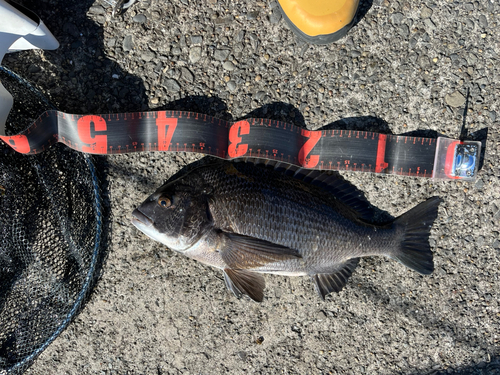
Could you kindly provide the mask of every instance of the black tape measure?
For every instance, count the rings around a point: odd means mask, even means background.
[[[255,157],[276,160],[312,169],[357,171],[432,178],[474,180],[476,176],[481,144],[473,141],[460,141],[441,137],[436,139],[419,137],[388,135],[371,132],[348,130],[325,130],[311,131],[283,122],[265,119],[249,119],[231,122],[192,112],[176,111],[160,111],[99,115],[77,115],[54,111],[47,111],[31,126],[20,134],[0,137],[16,151],[26,154],[34,154],[44,151],[53,143],[61,142],[78,151],[102,155],[148,151],[181,151],[207,154],[225,159],[244,157]]]

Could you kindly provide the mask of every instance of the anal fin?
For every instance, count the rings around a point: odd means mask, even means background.
[[[257,302],[262,302],[263,298],[263,293],[265,286],[265,281],[262,275],[252,272],[244,270],[236,270],[227,268],[223,270],[224,274],[224,278],[227,288],[239,299],[244,294],[248,296],[253,300]]]
[[[324,301],[325,296],[333,292],[340,292],[346,284],[349,278],[359,262],[359,258],[353,258],[344,263],[340,269],[334,272],[330,273],[322,273],[316,274],[311,276],[315,284],[316,291]]]

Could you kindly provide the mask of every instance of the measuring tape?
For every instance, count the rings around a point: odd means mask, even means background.
[[[481,146],[480,142],[455,140],[441,137],[436,139],[419,137],[390,135],[354,130],[325,130],[311,131],[283,122],[266,119],[249,119],[231,122],[198,113],[179,111],[160,111],[97,115],[76,115],[50,110],[40,116],[33,125],[21,133],[11,136],[0,136],[2,140],[18,152],[25,154],[36,154],[45,150],[55,143],[60,142],[78,151],[92,154],[103,155],[149,151],[165,151],[202,153],[225,159],[252,157],[277,160],[311,169],[336,170],[379,173],[431,178],[472,180],[476,178]]]

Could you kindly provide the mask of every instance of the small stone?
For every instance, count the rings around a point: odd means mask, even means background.
[[[236,43],[240,43],[244,40],[245,32],[244,30],[240,30],[236,36],[235,41]]]
[[[500,221],[500,209],[497,209],[497,211],[493,216],[493,220],[496,221]],[[496,206],[495,207],[496,209]]]
[[[259,40],[256,34],[252,33],[247,36],[249,37],[252,48],[255,50],[258,48],[259,44]]]
[[[154,52],[150,51],[146,51],[141,54],[141,59],[145,61],[146,62],[148,62],[154,59],[156,55],[155,54]]]
[[[316,319],[319,321],[325,320],[327,316],[326,315],[323,311],[320,310],[317,315]]]
[[[132,35],[126,35],[123,41],[123,50],[126,52],[133,50],[134,46],[133,39]]]
[[[282,15],[279,9],[275,8],[276,9],[273,9],[271,14],[269,17],[269,22],[272,24],[278,24],[282,17]]]
[[[457,108],[460,107],[465,104],[466,99],[465,98],[460,92],[456,91],[451,94],[447,94],[445,97],[445,101],[449,106]]]
[[[420,13],[420,16],[422,19],[429,18],[431,17],[433,13],[432,9],[425,6],[423,6]]]
[[[247,357],[247,356],[246,352],[242,351],[238,352],[238,354],[239,358],[243,361],[246,361]]]
[[[274,10],[275,9],[279,9],[279,5],[277,1],[271,1],[269,5],[270,9]]]
[[[262,77],[261,75],[256,75],[255,78],[256,83],[257,82],[261,81]]]
[[[105,10],[103,7],[97,5],[89,8],[89,13],[96,14],[105,14],[106,11]]]
[[[230,92],[234,92],[236,90],[237,86],[235,81],[231,80],[228,82],[227,83],[227,87]]]
[[[224,17],[220,17],[215,19],[214,21],[215,25],[227,25],[232,23],[234,19],[234,18],[231,14],[230,16]]]
[[[257,18],[259,14],[259,12],[257,11],[251,11],[247,13],[247,20],[253,20],[257,19]]]
[[[193,83],[194,81],[194,76],[192,72],[188,69],[186,67],[182,67],[181,70],[181,77],[185,80],[190,83]]]
[[[214,53],[214,59],[219,60],[217,61],[222,61],[226,60],[230,53],[230,50],[224,49],[216,49]]]
[[[223,69],[230,71],[234,71],[236,68],[234,64],[230,61],[225,61],[223,65]]]
[[[479,18],[479,23],[481,27],[486,29],[488,27],[488,23],[487,19],[485,15],[480,15]]]
[[[201,51],[202,51],[201,47],[197,46],[190,48],[189,53],[189,59],[191,63],[195,63],[199,61],[201,58]]]
[[[31,73],[37,73],[41,71],[41,69],[38,65],[32,64],[28,67],[28,72]]]
[[[488,113],[491,120],[493,122],[495,121],[497,116],[495,111],[491,111]]]
[[[230,77],[228,76],[226,76],[223,78],[226,83],[230,81]]]
[[[492,247],[495,249],[500,249],[500,240],[497,239],[493,242]]]
[[[424,23],[426,31],[431,32],[435,30],[436,28],[436,26],[434,22],[429,18],[428,18],[424,20]]]
[[[392,14],[390,18],[391,18],[391,22],[394,24],[399,24],[403,21],[404,17],[405,16],[401,13],[395,13],[393,14]]]
[[[255,94],[255,99],[257,100],[261,100],[265,97],[266,93],[264,91],[260,91]]]
[[[166,79],[165,81],[164,79],[163,86],[168,90],[166,91],[176,92],[180,91],[181,88],[179,84],[176,80],[172,79]]]
[[[484,186],[484,182],[480,177],[475,183],[475,188],[479,190],[481,190]]]
[[[409,27],[408,26],[403,24],[399,28],[399,34],[404,37],[406,38],[410,33]]]
[[[429,68],[431,64],[430,65],[430,60],[427,56],[421,55],[417,60],[418,65],[424,70]]]
[[[194,35],[196,36],[191,36],[191,44],[202,44],[203,40],[203,37],[199,35]]]
[[[410,49],[414,49],[417,43],[417,42],[416,38],[412,37],[409,42],[409,47]]]
[[[132,19],[134,22],[139,23],[141,24],[146,22],[147,19],[145,15],[141,14],[136,14]]]
[[[243,51],[244,47],[243,43],[237,43],[233,46],[233,50],[235,54],[240,53]]]
[[[106,21],[106,17],[103,15],[97,15],[95,18],[96,22],[99,24],[103,25]]]
[[[171,49],[171,53],[176,56],[177,56],[181,55],[182,51],[180,47],[176,46]]]
[[[151,104],[156,105],[159,103],[159,98],[155,97],[156,98],[152,98],[150,101]]]

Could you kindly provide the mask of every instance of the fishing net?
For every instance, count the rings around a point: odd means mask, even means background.
[[[92,160],[89,156],[75,152],[59,144],[38,155],[26,156],[16,153],[0,140],[0,374],[19,374],[26,370],[37,356],[61,333],[85,302],[94,283],[103,248],[101,199],[98,177]],[[8,132],[13,134],[27,127],[39,115],[50,108],[50,103],[24,80],[1,68],[0,81],[14,97],[15,105],[9,116],[7,123]]]

